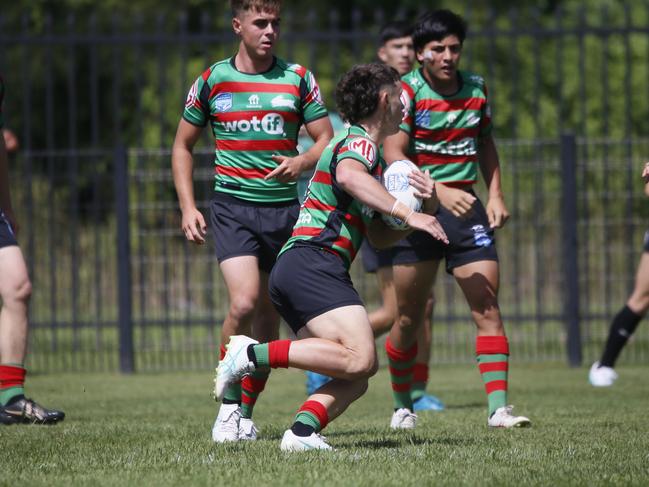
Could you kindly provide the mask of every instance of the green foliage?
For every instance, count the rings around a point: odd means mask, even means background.
[[[454,367],[443,366],[432,369],[430,390],[443,399],[449,409],[441,413],[421,413],[415,432],[392,432],[388,426],[392,408],[386,368],[371,380],[369,391],[324,431],[336,451],[284,454],[278,450],[281,436],[304,398],[304,374],[298,371],[274,371],[255,411],[255,421],[261,429],[261,440],[243,444],[213,445],[209,432],[217,409],[210,396],[211,372],[124,376],[80,374],[30,376],[27,392],[41,402],[66,410],[67,420],[53,427],[15,426],[0,429],[1,442],[12,447],[0,459],[3,482],[9,485],[232,485],[342,485],[346,486],[409,485],[495,486],[544,485],[645,485],[648,474],[646,455],[649,445],[645,403],[649,390],[644,367],[620,367],[621,377],[612,390],[593,389],[587,382],[587,371],[548,364],[533,366],[511,365],[510,398],[519,413],[530,415],[533,428],[521,430],[491,430],[487,428],[484,387],[474,364]]]

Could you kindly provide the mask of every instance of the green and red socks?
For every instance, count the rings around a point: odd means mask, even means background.
[[[26,373],[26,369],[20,364],[4,364],[0,366],[0,406],[5,406],[11,402],[16,398],[20,398],[24,396],[24,384]]]
[[[416,342],[409,350],[397,350],[391,343],[389,337],[385,343],[385,348],[388,356],[390,376],[393,394],[394,406],[395,410],[403,408],[413,411],[413,400],[411,396],[411,389],[417,352],[417,346]]]
[[[262,368],[266,367],[275,368],[288,368],[288,359],[291,340],[275,340],[267,343],[258,344],[249,346],[247,351],[249,360],[253,362],[257,368]]]
[[[413,376],[411,390],[411,396],[413,403],[419,399],[425,395],[429,377],[429,368],[428,364],[424,363],[415,363],[413,371]]]
[[[476,340],[476,356],[481,376],[484,382],[488,400],[488,415],[491,416],[498,408],[506,406],[507,402],[508,370],[508,362],[509,350],[508,341],[506,336],[479,336]]]
[[[257,370],[250,375],[243,378],[241,382],[241,410],[243,418],[252,418],[253,410],[259,395],[264,389],[270,373],[268,370]]]
[[[318,401],[308,400],[300,407],[297,413],[293,424],[291,430],[296,436],[307,437],[314,433],[318,433],[325,428],[329,420],[326,407]]]

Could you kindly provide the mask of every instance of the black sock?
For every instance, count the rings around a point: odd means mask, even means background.
[[[643,316],[635,314],[628,306],[624,306],[613,319],[604,351],[600,362],[600,366],[613,367],[622,349],[626,344],[628,339],[633,333]]]
[[[315,429],[313,426],[307,425],[298,421],[293,424],[291,431],[297,436],[303,437],[307,437],[314,433]]]
[[[247,353],[248,359],[256,366],[254,367],[258,367],[257,359],[254,350],[254,344],[252,344],[247,347]]]

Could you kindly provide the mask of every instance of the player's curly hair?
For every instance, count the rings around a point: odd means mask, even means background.
[[[230,0],[230,6],[233,16],[237,16],[243,11],[247,11],[254,10],[260,12],[268,11],[271,12],[280,12],[282,0]]]
[[[381,63],[370,63],[355,66],[349,71],[343,75],[337,85],[335,93],[337,107],[343,119],[351,124],[355,124],[373,114],[378,107],[379,93],[385,87],[400,81],[399,73],[393,68]]]
[[[412,34],[415,51],[419,51],[428,43],[432,41],[440,41],[450,35],[455,35],[462,44],[466,37],[468,26],[465,20],[459,15],[447,9],[439,9],[439,10],[424,12],[418,19],[416,23]]]

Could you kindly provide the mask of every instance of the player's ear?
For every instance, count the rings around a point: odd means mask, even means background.
[[[416,55],[417,61],[421,64],[423,64],[424,60],[427,59],[425,48],[424,50],[423,48],[416,51]]]
[[[237,17],[233,17],[232,22],[232,27],[235,34],[238,35],[241,33],[241,20]]]
[[[387,55],[386,51],[385,46],[381,46],[378,50],[377,52],[377,56],[383,63],[387,63],[388,58]]]

